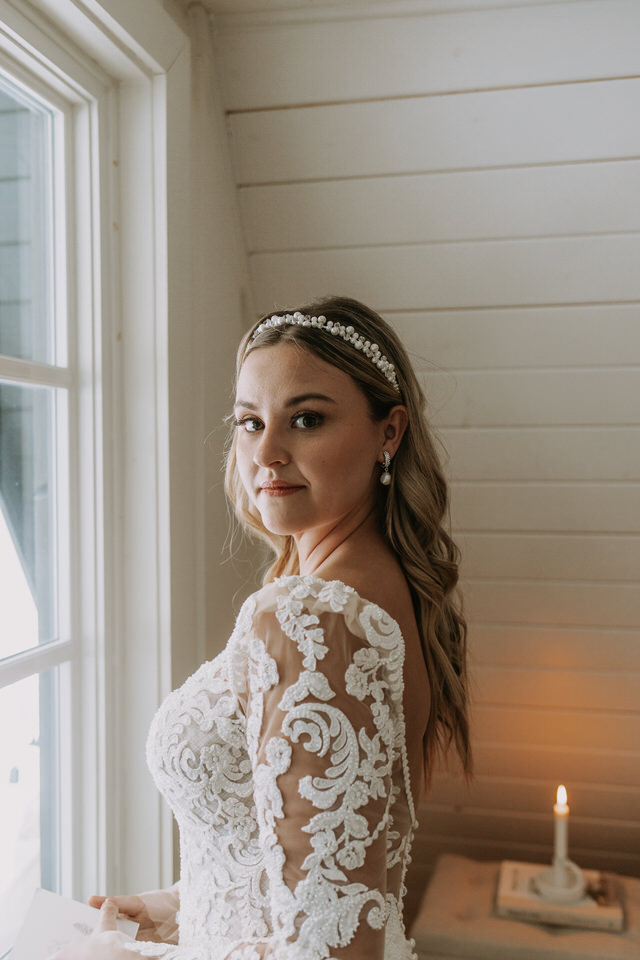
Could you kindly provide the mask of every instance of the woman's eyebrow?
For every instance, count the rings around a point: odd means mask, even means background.
[[[291,397],[285,404],[286,407],[293,407],[310,400],[318,400],[328,402],[333,404],[337,403],[334,399],[326,395],[319,393],[307,393]],[[249,410],[256,411],[258,408],[253,402],[237,399],[233,408],[242,407]]]
[[[319,393],[307,393],[293,397],[287,402],[286,407],[296,406],[310,400],[319,400],[331,403],[337,403],[334,399],[326,395]]]

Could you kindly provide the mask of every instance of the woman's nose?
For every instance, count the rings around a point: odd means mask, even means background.
[[[290,457],[280,431],[276,429],[265,426],[254,449],[254,460],[258,466],[269,466],[275,463],[283,464],[288,462]]]

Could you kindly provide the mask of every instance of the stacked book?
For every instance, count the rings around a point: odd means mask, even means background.
[[[546,868],[538,864],[510,861],[502,861],[496,896],[496,912],[498,916],[541,923],[618,932],[624,930],[625,922],[621,889],[614,876],[597,871],[583,870],[586,885],[585,895],[574,903],[556,903],[543,899],[536,887],[536,877]]]

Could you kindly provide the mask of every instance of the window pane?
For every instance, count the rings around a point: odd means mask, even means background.
[[[0,383],[0,659],[68,635],[65,598],[68,594],[68,574],[59,558],[68,555],[67,491],[66,392],[49,388]]]
[[[60,687],[68,685],[69,665],[65,665],[25,679],[0,690],[0,727],[3,733],[0,743],[0,911],[0,958],[11,947],[36,888],[40,886],[59,891],[60,855],[69,855],[65,849],[66,838],[61,836],[59,801],[63,779],[69,773],[60,769],[61,746],[69,737],[69,724],[60,711],[68,692]]]
[[[0,354],[28,360],[50,363],[55,362],[53,338],[51,220],[51,146],[52,114],[25,96],[19,89],[0,77]]]

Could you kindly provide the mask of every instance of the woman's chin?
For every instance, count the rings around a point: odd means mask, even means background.
[[[268,510],[261,510],[260,514],[263,526],[270,533],[277,536],[293,536],[295,533],[296,525],[286,521],[285,518],[274,516],[272,511]]]

